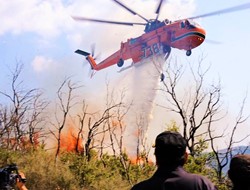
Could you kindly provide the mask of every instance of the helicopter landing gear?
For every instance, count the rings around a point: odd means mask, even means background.
[[[119,59],[118,63],[117,64],[118,67],[122,67],[124,63],[124,60],[123,59]]]
[[[171,47],[167,45],[164,45],[163,47],[163,51],[164,53],[168,53],[171,52]]]
[[[191,50],[187,50],[186,53],[187,56],[189,56],[193,53],[192,52]]]
[[[166,61],[169,56],[171,52],[171,47],[167,45],[163,45],[163,53],[165,54],[164,58]]]
[[[163,82],[165,78],[165,76],[162,72],[160,76],[160,81]]]

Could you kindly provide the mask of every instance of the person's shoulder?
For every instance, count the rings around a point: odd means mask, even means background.
[[[190,174],[189,172],[190,177],[191,175],[194,181],[195,180],[197,184],[198,182],[199,186],[201,186],[208,190],[217,190],[217,189],[213,183],[205,176],[197,174]]]
[[[155,190],[162,189],[162,188],[164,181],[164,180],[160,178],[156,178],[152,177],[148,179],[140,182],[139,183],[134,185],[131,190],[150,190],[154,189]]]
[[[216,190],[216,188],[212,182],[206,177],[202,175],[198,174],[190,173],[186,171],[183,168],[179,168],[177,169],[179,177],[178,180],[182,185],[190,186],[191,187],[195,186],[199,189],[212,190]]]

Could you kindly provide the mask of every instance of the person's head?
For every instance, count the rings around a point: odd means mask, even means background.
[[[236,187],[250,187],[250,154],[247,154],[243,155],[237,155],[232,158],[230,163],[230,167],[228,173],[228,175],[232,182],[235,188]]]
[[[155,150],[156,162],[158,166],[163,167],[172,167],[183,166],[186,161],[187,157],[186,150],[187,143],[185,139],[183,138],[181,134],[180,134],[176,132],[166,131],[161,133],[156,137],[155,144]]]

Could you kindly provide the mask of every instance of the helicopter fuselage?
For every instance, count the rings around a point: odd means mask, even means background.
[[[123,66],[124,60],[132,59],[133,63],[136,64],[142,60],[158,54],[166,53],[170,53],[171,48],[176,48],[182,50],[186,50],[187,56],[191,55],[191,50],[197,47],[202,44],[205,39],[205,30],[195,23],[188,20],[181,20],[173,22],[169,22],[168,20],[165,20],[161,22],[151,22],[145,29],[145,33],[138,37],[129,39],[125,42],[121,42],[120,49],[114,53],[98,64],[96,64],[94,59],[92,58],[90,54],[86,57],[89,62],[94,70],[100,70],[108,67],[112,65],[116,64],[120,67]]]

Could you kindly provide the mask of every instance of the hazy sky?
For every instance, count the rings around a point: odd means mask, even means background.
[[[118,73],[119,68],[115,66],[99,72],[90,80],[88,74],[89,67],[85,60],[73,52],[78,48],[90,51],[91,44],[95,43],[96,47],[96,52],[101,54],[102,59],[120,47],[120,42],[132,37],[137,37],[143,33],[143,27],[137,26],[132,27],[126,26],[118,26],[102,24],[77,22],[70,17],[73,16],[80,16],[122,21],[134,21],[139,22],[143,20],[127,12],[111,0],[18,0],[0,0],[0,16],[1,20],[0,29],[0,50],[1,54],[0,61],[0,68],[2,72],[0,79],[0,88],[4,91],[9,82],[8,77],[11,69],[15,68],[17,62],[23,63],[24,67],[22,76],[25,83],[29,86],[43,88],[48,95],[55,93],[59,85],[63,80],[65,76],[74,76],[85,85],[86,94],[94,94],[93,98],[99,98],[100,90],[104,88],[105,84],[105,79],[108,78],[115,83],[128,75],[128,72]],[[237,113],[241,102],[249,88],[250,74],[249,75],[250,65],[249,57],[250,51],[250,26],[249,22],[250,14],[250,9],[239,12],[221,15],[196,20],[207,32],[207,39],[214,41],[221,42],[219,44],[206,42],[196,49],[193,50],[192,56],[187,58],[184,51],[172,50],[173,55],[191,61],[195,61],[202,53],[206,57],[205,62],[209,63],[211,67],[209,74],[211,81],[220,78],[222,86],[224,102],[232,115]],[[163,19],[168,18],[172,20],[189,17],[249,2],[246,0],[222,0],[218,1],[198,0],[166,0],[163,5],[159,19]],[[123,2],[134,10],[148,18],[155,18],[155,11],[158,1],[154,0],[124,0]],[[250,114],[250,104],[248,99],[245,114]]]

